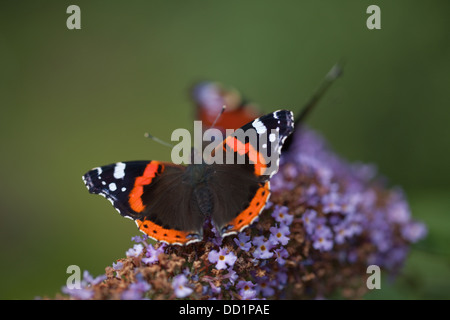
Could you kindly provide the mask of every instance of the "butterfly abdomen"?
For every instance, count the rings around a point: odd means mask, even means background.
[[[211,214],[214,207],[213,206],[213,197],[211,192],[209,188],[205,185],[201,185],[194,189],[194,195],[196,203],[200,211],[205,217],[209,217]]]

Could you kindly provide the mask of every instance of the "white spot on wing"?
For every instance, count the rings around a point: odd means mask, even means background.
[[[276,139],[276,135],[273,133],[272,132],[269,136],[269,140],[270,142],[274,142]]]
[[[115,183],[110,183],[109,186],[109,190],[113,192],[117,190],[117,187]]]
[[[122,162],[120,162],[116,164],[114,170],[114,178],[119,179],[123,179],[125,175],[125,170],[126,164]]]
[[[266,132],[267,130],[266,126],[258,119],[257,119],[252,122],[252,125],[256,130],[258,134],[262,134]]]

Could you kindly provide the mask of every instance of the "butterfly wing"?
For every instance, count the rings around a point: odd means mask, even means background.
[[[236,89],[226,88],[218,82],[205,81],[197,84],[193,87],[191,94],[193,100],[196,105],[196,119],[201,120],[205,128],[209,128],[213,123],[216,118],[221,111],[224,105],[226,106],[225,112],[220,117],[216,123],[215,127],[223,131],[226,129],[237,129],[261,115],[256,106],[244,100],[241,95]]]
[[[227,138],[216,148],[215,152],[219,152],[221,147],[225,159],[227,153],[237,157],[241,156],[245,158],[245,163],[223,164],[212,164],[211,169],[214,173],[210,179],[209,183],[214,199],[215,206],[212,212],[212,220],[223,236],[239,232],[252,223],[264,207],[270,195],[270,178],[278,171],[280,154],[283,143],[295,128],[292,111],[280,110],[254,120],[241,128],[243,132],[253,132],[257,140],[251,139],[247,140],[248,135],[243,135],[237,132]]]
[[[135,220],[140,230],[155,240],[173,244],[186,244],[202,240],[203,218],[192,198],[192,189],[185,174],[185,167],[166,162],[154,161],[133,161],[129,162],[121,162],[92,169],[82,177],[90,193],[101,195],[111,202],[111,203],[122,216]]]

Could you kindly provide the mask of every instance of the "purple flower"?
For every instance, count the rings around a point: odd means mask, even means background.
[[[222,237],[214,225],[211,229],[211,230],[214,234],[214,238],[212,238],[212,241],[215,245],[220,246],[222,245],[223,238]]]
[[[275,249],[274,251],[276,259],[276,260],[280,265],[284,265],[285,264],[285,260],[289,255],[288,251],[283,247],[281,248]]]
[[[302,217],[303,222],[306,230],[308,234],[312,234],[314,230],[315,226],[315,222],[317,214],[317,212],[316,211],[312,209],[309,209],[305,211]]]
[[[290,225],[292,223],[293,219],[293,215],[290,215],[288,212],[288,208],[285,206],[280,206],[276,205],[274,208],[272,215],[272,216],[277,222],[282,223],[286,225]]]
[[[349,234],[350,234],[345,224],[341,223],[341,224],[334,226],[333,229],[335,233],[335,238],[334,238],[337,244],[343,244],[345,241],[348,236],[349,238]]]
[[[122,270],[123,266],[123,263],[119,261],[120,262],[114,263],[113,261],[112,266],[115,271],[117,271]]]
[[[383,257],[379,260],[379,264],[388,267],[386,268],[390,268],[394,269],[398,267],[402,264],[406,257],[409,250],[409,248],[405,246],[400,246],[392,248],[391,248],[384,257]]]
[[[361,193],[354,193],[353,191],[353,193],[342,196],[341,205],[341,212],[345,214],[354,214],[356,211],[357,206],[362,202],[362,197]]]
[[[270,228],[271,234],[269,240],[271,244],[276,245],[279,243],[283,245],[287,244],[289,240],[289,236],[290,232],[289,227],[285,225],[281,225],[279,228],[273,227]]]
[[[179,274],[173,278],[172,285],[175,294],[177,298],[184,298],[190,295],[193,291],[194,290],[186,286],[186,284],[188,280],[184,274]]]
[[[158,261],[158,258],[161,253],[164,253],[164,248],[165,247],[161,246],[157,249],[155,249],[150,243],[147,247],[147,251],[145,255],[146,256],[142,258],[141,261],[146,264],[152,264]]]
[[[291,189],[295,187],[295,185],[293,181],[288,181],[284,179],[283,175],[283,171],[284,171],[282,166],[280,166],[280,171],[271,178],[270,185],[271,189],[276,192],[285,189]]]
[[[148,239],[149,238],[148,235],[144,234],[145,235],[139,236],[140,235],[132,237],[131,240],[136,243],[145,243]]]
[[[333,245],[332,239],[320,236],[317,236],[313,244],[313,247],[318,250],[323,251],[329,251],[332,249]]]
[[[246,252],[251,248],[250,236],[245,235],[244,233],[240,233],[238,237],[239,238],[235,238],[234,241],[238,247],[242,250]]]
[[[333,172],[330,168],[323,166],[319,166],[316,168],[316,172],[323,185],[329,185],[333,177]]]
[[[283,174],[285,178],[286,177],[288,181],[294,179],[298,174],[298,169],[294,164],[290,163],[286,163],[280,168],[283,170]]]
[[[123,300],[141,300],[143,295],[142,292],[138,291],[133,288],[134,286],[134,284],[132,284],[128,287],[130,288],[126,290],[122,293],[121,298]]]
[[[265,209],[270,209],[273,205],[273,203],[269,200],[266,202]]]
[[[210,282],[212,283],[208,283],[210,284],[211,292],[214,294],[219,294],[221,291],[221,287],[219,286],[215,286],[214,283]]]
[[[224,278],[228,278],[231,284],[234,284],[238,277],[237,273],[231,268],[228,269],[228,274],[226,274]]]
[[[376,175],[377,174],[377,170],[376,166],[372,164],[368,164],[357,162],[351,165],[351,170],[354,175],[360,180],[363,182],[368,182],[373,179]]]
[[[396,190],[396,192],[391,196],[390,203],[390,207],[388,208],[387,215],[390,222],[403,224],[410,221],[411,215],[410,209],[407,202],[405,200],[403,194],[400,190]]]
[[[332,193],[324,195],[322,199],[323,211],[324,213],[339,212],[341,211],[340,198],[339,194],[335,192],[332,192]]]
[[[357,221],[352,221],[348,223],[347,230],[348,236],[349,238],[355,235],[358,235],[362,233],[363,229],[362,225]]]
[[[139,300],[143,299],[143,295],[148,291],[151,289],[151,285],[146,282],[141,274],[136,275],[136,282],[131,284],[130,285],[127,290],[122,293],[122,299],[125,300]]]
[[[87,285],[94,285],[98,284],[102,282],[107,279],[106,275],[101,275],[95,278],[94,279],[86,269],[83,273],[83,280],[82,284],[86,286]]]
[[[325,230],[324,232],[330,232],[331,235],[331,231],[326,225],[327,219],[323,217],[317,217],[314,222],[314,228],[312,233],[315,234],[316,234]]]
[[[426,236],[427,232],[427,229],[423,223],[419,222],[411,222],[402,227],[401,231],[403,238],[410,242],[414,243],[422,239]]]
[[[94,291],[90,289],[91,286],[99,284],[108,278],[106,275],[101,275],[95,278],[86,270],[83,273],[83,279],[80,284],[80,288],[70,288],[66,286],[62,287],[62,292],[69,295],[73,298],[83,300],[91,299],[94,295]]]
[[[227,265],[231,267],[233,266],[237,258],[235,254],[226,248],[221,248],[219,252],[215,250],[210,251],[208,255],[208,260],[212,263],[216,263],[216,269],[220,270],[222,269],[226,269]]]
[[[63,293],[71,296],[72,298],[82,300],[88,300],[93,298],[94,294],[94,293],[92,290],[84,288],[76,289],[77,288],[72,288],[72,289],[65,286],[61,289]]]
[[[387,232],[380,229],[373,229],[370,234],[370,238],[372,243],[377,246],[378,250],[381,252],[385,252],[389,250],[389,249],[392,245],[392,241],[390,231]]]
[[[305,203],[311,206],[317,206],[320,201],[320,199],[316,185],[312,184],[306,190],[304,194],[302,194],[301,199],[300,197],[301,202]]]
[[[264,236],[259,236],[261,237],[255,237],[253,241],[253,243],[256,247],[255,251],[253,252],[253,256],[257,259],[267,259],[272,257],[274,253],[269,250],[272,249],[272,244],[268,241],[264,241]]]
[[[137,257],[142,253],[144,248],[142,244],[136,244],[126,252],[126,256],[129,257]]]
[[[271,280],[266,276],[267,277],[262,277],[257,280],[258,284],[256,288],[257,293],[261,293],[263,297],[269,297],[275,294],[276,281],[275,280]]]
[[[342,220],[342,218],[340,216],[336,215],[330,215],[326,218],[328,218],[328,223],[333,226],[338,225]]]
[[[278,288],[280,289],[284,288],[282,287],[287,284],[288,276],[286,272],[284,271],[280,271],[276,274],[277,280],[275,283],[278,284]]]
[[[256,290],[254,290],[255,284],[254,284],[250,281],[246,281],[240,280],[236,286],[237,289],[239,289],[239,294],[242,298],[243,300],[247,300],[254,299],[256,295]]]
[[[348,262],[353,263],[355,263],[358,259],[358,252],[355,250],[351,250],[353,251],[348,252],[347,257]]]
[[[313,247],[318,250],[323,251],[329,251],[333,248],[332,234],[331,230],[327,227],[323,225],[320,229],[316,228],[313,237]]]

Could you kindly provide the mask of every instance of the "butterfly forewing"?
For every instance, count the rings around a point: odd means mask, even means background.
[[[84,175],[83,179],[90,193],[103,195],[115,208],[121,215],[135,220],[140,230],[156,240],[171,243],[184,244],[201,239],[203,222],[203,218],[192,200],[193,189],[191,185],[181,182],[186,180],[185,167],[166,162],[154,161],[134,161],[130,162],[121,162],[93,169]]]

